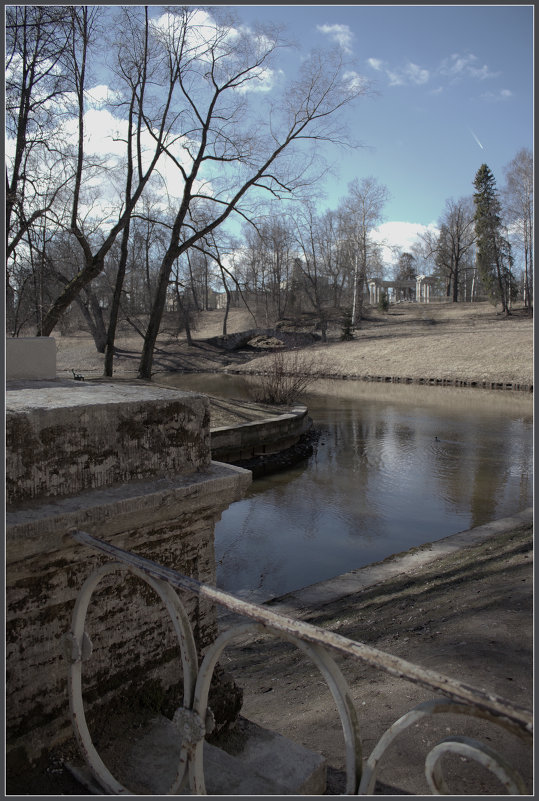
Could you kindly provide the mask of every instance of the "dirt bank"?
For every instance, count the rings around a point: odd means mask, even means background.
[[[328,344],[318,343],[304,350],[316,361],[318,367],[337,377],[360,378],[385,377],[431,381],[514,384],[529,388],[533,383],[533,320],[518,308],[509,319],[502,316],[489,304],[410,304],[397,304],[386,314],[375,312],[363,321],[352,342],[340,342],[340,329],[335,326],[329,330]],[[223,316],[222,310],[202,313],[195,335],[195,346],[188,346],[184,338],[163,331],[158,340],[154,362],[154,381],[161,374],[172,371],[180,372],[237,370],[256,372],[264,369],[264,358],[251,349],[228,352],[204,341],[220,332]],[[63,337],[53,333],[57,341],[57,368],[59,377],[72,377],[72,369],[90,379],[102,375],[104,357],[95,351],[93,340],[87,335]],[[118,338],[114,369],[116,376],[136,377],[141,348],[141,337],[124,334]],[[245,312],[234,310],[229,322],[230,333],[253,327],[252,318]]]
[[[496,694],[528,709],[532,708],[533,666],[532,612],[533,584],[531,525],[521,525],[475,545],[318,608],[297,610],[295,615],[307,621]],[[326,756],[330,769],[331,792],[343,792],[344,749],[341,728],[333,699],[313,664],[289,644],[261,638],[248,643],[244,641],[226,651],[224,664],[244,689],[243,715]],[[497,727],[470,719],[442,716],[442,722],[415,726],[386,761],[382,779],[387,784],[414,794],[430,793],[421,769],[427,749],[451,733],[474,737],[493,747],[498,747],[509,762],[520,769],[531,784],[531,751],[515,738],[496,732]],[[385,730],[419,702],[437,697],[432,692],[348,658],[337,657],[359,713],[364,757],[368,756]],[[500,786],[481,770],[464,760],[458,769],[459,783],[450,787],[457,793],[500,793]]]
[[[370,587],[311,610],[298,609],[295,616],[466,683],[501,696],[518,705],[531,708],[533,680],[532,601],[533,597],[532,526],[516,525],[484,541]],[[293,646],[275,639],[244,639],[226,650],[221,661],[244,689],[243,715],[324,755],[329,765],[329,793],[342,794],[344,785],[344,748],[342,731],[333,699],[315,666]],[[444,737],[455,734],[475,738],[498,751],[520,772],[531,788],[531,749],[518,739],[478,719],[444,715],[412,727],[387,754],[380,777],[385,785],[416,795],[429,793],[423,773],[424,754]],[[350,659],[337,657],[359,715],[363,755],[366,759],[384,731],[403,714],[422,701],[433,699],[433,692]],[[39,764],[25,767],[19,775],[11,777],[8,792],[20,794],[83,795],[88,792],[73,779],[63,764],[67,761],[81,762],[73,740],[45,756]],[[465,757],[447,764],[450,790],[458,794],[500,794],[500,786],[491,776]],[[121,725],[113,735],[124,739],[128,734]],[[234,731],[225,736],[233,742]]]

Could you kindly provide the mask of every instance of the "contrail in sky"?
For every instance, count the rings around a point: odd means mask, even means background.
[[[479,147],[483,150],[484,148],[483,146],[474,132],[470,129],[469,130]]]

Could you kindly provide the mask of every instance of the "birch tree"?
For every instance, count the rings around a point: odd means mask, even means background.
[[[378,183],[374,177],[370,176],[361,180],[356,179],[349,184],[348,194],[342,205],[342,210],[344,225],[349,243],[353,268],[352,295],[352,309],[351,324],[353,328],[361,319],[363,299],[365,284],[369,276],[369,263],[371,259],[371,254],[375,248],[371,237],[372,231],[382,220],[383,208],[390,196],[387,187]]]
[[[534,172],[533,155],[530,150],[525,148],[520,150],[511,162],[506,166],[505,171],[506,184],[502,191],[502,197],[505,214],[508,222],[512,240],[518,252],[522,253],[524,280],[524,298],[526,307],[529,311],[533,308],[534,229],[534,205],[533,200],[534,188]]]

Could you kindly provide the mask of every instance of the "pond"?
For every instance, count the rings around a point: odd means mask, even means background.
[[[217,585],[246,598],[261,601],[324,580],[419,545],[518,512],[532,505],[533,421],[532,397],[523,393],[339,381],[320,382],[303,400],[320,434],[314,454],[291,470],[255,480],[245,499],[230,506],[216,527]],[[167,384],[230,398],[246,398],[250,379],[223,375],[178,375],[167,377]]]

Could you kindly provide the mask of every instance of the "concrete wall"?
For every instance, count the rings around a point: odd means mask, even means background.
[[[212,454],[215,459],[226,461],[237,461],[265,454],[275,453],[290,447],[297,442],[301,435],[311,427],[312,422],[308,416],[308,409],[303,406],[293,407],[290,412],[274,417],[235,426],[216,427],[211,430],[211,444]]]
[[[59,388],[40,388],[7,391],[7,468],[11,489],[7,515],[6,552],[6,655],[7,677],[6,708],[8,761],[38,758],[41,751],[65,740],[71,734],[67,690],[67,662],[64,656],[64,635],[68,632],[75,599],[86,577],[106,558],[74,542],[69,531],[77,528],[210,584],[215,583],[214,526],[225,507],[242,496],[251,479],[250,472],[210,461],[208,400],[202,396],[159,388],[88,384],[68,388],[62,401]],[[87,628],[94,650],[84,669],[85,704],[90,718],[97,720],[107,704],[139,696],[150,681],[165,691],[182,683],[178,647],[168,617],[155,593],[141,581],[118,572],[100,585],[88,611]],[[184,598],[201,655],[216,635],[216,616],[214,607],[192,596]],[[115,468],[103,470],[100,448],[108,443],[118,458]],[[75,448],[77,420],[82,420],[79,448]],[[105,482],[97,486],[85,480],[86,473]],[[87,467],[83,472],[79,458],[86,447]],[[125,424],[129,419],[135,421],[131,429]]]
[[[47,380],[56,378],[56,343],[54,338],[48,337],[22,337],[20,338],[6,338],[6,346],[5,350],[6,360],[6,380],[30,379],[41,380]]]

